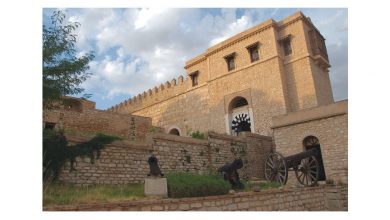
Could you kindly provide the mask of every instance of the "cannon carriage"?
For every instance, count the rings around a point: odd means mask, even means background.
[[[274,152],[270,153],[265,161],[265,178],[269,181],[278,182],[283,185],[287,183],[288,177],[288,171],[294,171],[297,179],[300,184],[307,186],[313,186],[317,185],[317,182],[326,180],[326,177],[321,154],[320,146],[318,144],[307,147],[307,150],[290,156],[284,157],[280,153]]]

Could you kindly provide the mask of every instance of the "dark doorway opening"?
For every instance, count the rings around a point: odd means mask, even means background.
[[[169,133],[170,134],[180,136],[180,133],[178,129],[174,128],[170,130]]]
[[[321,150],[320,144],[318,138],[314,136],[308,136],[303,140],[303,144],[306,151],[307,150],[315,148],[317,151],[316,156],[315,156],[317,160],[319,165],[318,174],[318,181],[325,181],[326,179],[325,169],[323,164],[323,160]]]

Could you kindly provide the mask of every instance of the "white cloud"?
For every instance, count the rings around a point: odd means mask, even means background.
[[[160,8],[144,8],[139,11],[136,19],[134,24],[135,26],[135,30],[142,29],[142,28],[147,29],[150,27],[150,23],[155,19],[159,17],[159,15],[163,14],[168,9]]]
[[[216,38],[212,40],[211,41],[209,46],[211,46],[221,42],[249,28],[252,26],[253,26],[251,19],[247,16],[244,15],[244,16],[229,24],[228,23],[228,28],[224,31],[223,31],[221,36]]]
[[[94,75],[83,84],[88,90],[103,92],[106,98],[111,98],[120,95],[135,95],[166,81],[176,78],[179,74],[183,75],[185,62],[203,52],[209,47],[228,38],[269,18],[274,16],[282,18],[293,13],[293,9],[266,10],[258,9],[244,9],[241,14],[235,9],[222,9],[217,13],[206,12],[201,9],[162,9],[150,8],[146,9],[80,9],[68,11],[71,20],[80,22],[81,26],[78,31],[78,48],[85,53],[85,51],[95,50],[97,57],[91,65],[91,71]],[[346,10],[315,10],[312,14],[308,8],[307,10],[316,25],[321,21],[322,31],[326,36],[328,45],[344,46],[347,42],[344,32],[347,28]],[[331,55],[334,46],[328,48]],[[338,72],[345,69],[339,67]],[[323,22],[330,17],[329,22]]]

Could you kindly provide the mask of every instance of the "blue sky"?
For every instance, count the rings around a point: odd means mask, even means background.
[[[199,9],[195,8],[185,9],[172,8],[100,9],[65,9],[68,21],[79,21],[81,25],[77,32],[77,48],[80,55],[90,50],[95,51],[95,60],[90,64],[92,76],[82,85],[86,93],[92,93],[91,100],[95,101],[97,109],[106,109],[144,91],[181,75],[185,76],[184,65],[186,61],[202,53],[209,47],[270,18],[278,21],[300,10],[309,17],[325,37],[331,66],[330,75],[335,101],[348,98],[348,10],[336,8],[303,9],[291,8],[278,9],[274,8],[266,9],[261,8],[225,9],[215,8]],[[43,24],[48,22],[53,9],[43,9]]]

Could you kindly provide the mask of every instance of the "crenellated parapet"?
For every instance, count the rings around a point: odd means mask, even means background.
[[[180,75],[177,79],[173,79],[170,81],[166,81],[166,82],[145,91],[119,103],[106,110],[108,111],[127,114],[143,108],[161,101],[168,99],[186,91],[187,89],[187,80],[184,80],[184,77]]]

